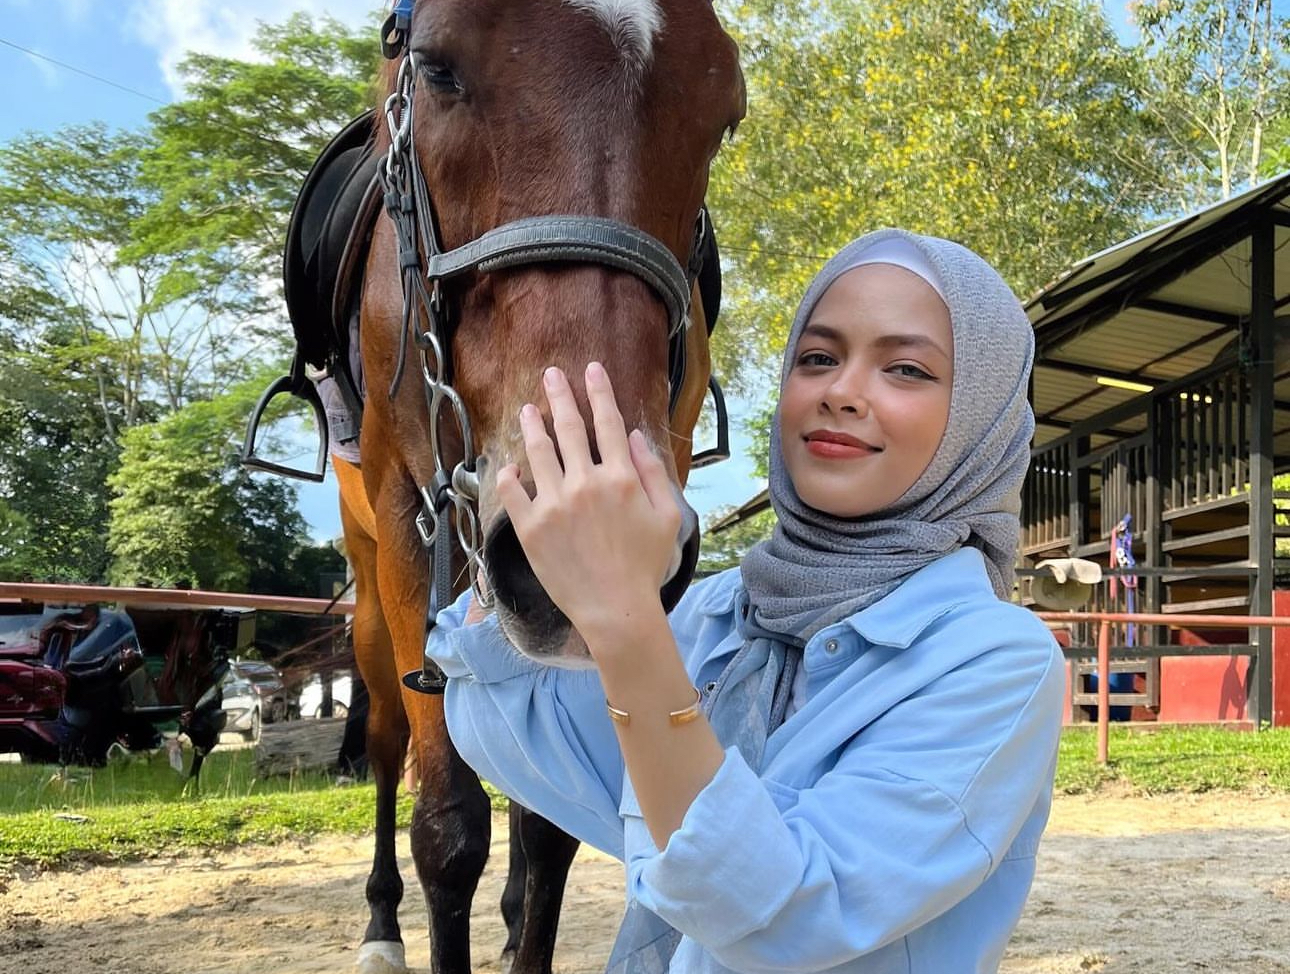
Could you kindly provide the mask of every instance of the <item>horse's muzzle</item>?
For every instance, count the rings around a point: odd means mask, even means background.
[[[501,627],[513,645],[528,657],[547,665],[576,668],[593,665],[586,646],[565,615],[548,596],[533,571],[509,518],[503,513],[492,525],[485,540],[485,559]],[[678,488],[678,500],[683,516],[669,577],[660,590],[660,598],[665,611],[670,611],[679,601],[692,579],[699,552],[698,516],[681,497]]]

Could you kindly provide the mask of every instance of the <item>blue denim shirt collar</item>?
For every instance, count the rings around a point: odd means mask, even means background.
[[[937,560],[910,576],[896,589],[875,603],[817,634],[822,635],[843,626],[849,627],[871,644],[903,649],[908,647],[938,618],[955,606],[991,590],[981,553],[976,548],[964,546]],[[704,615],[718,617],[733,613],[746,602],[747,596],[738,572],[733,570],[703,595],[695,610]]]

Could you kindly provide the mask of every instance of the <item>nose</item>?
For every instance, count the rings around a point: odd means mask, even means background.
[[[821,405],[826,411],[836,413],[848,413],[863,417],[869,413],[868,388],[856,369],[840,369],[826,389]]]

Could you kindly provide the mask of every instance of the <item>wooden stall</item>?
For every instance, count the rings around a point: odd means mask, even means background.
[[[1100,585],[1093,610],[1268,616],[1289,611],[1290,569],[1290,479],[1276,479],[1290,472],[1290,203],[1290,172],[1231,199],[1148,232],[1078,263],[1026,305],[1037,339],[1031,396],[1037,423],[1031,471],[1023,492],[1022,567],[1053,557],[1083,557],[1109,565],[1132,560],[1137,587]],[[1112,702],[1138,720],[1290,723],[1290,644],[1269,630],[1234,627],[1193,631],[1162,626],[1124,627],[1112,651]],[[1066,637],[1071,665],[1070,718],[1077,721],[1089,717],[1092,627],[1074,625]],[[1126,527],[1132,540],[1116,545]]]

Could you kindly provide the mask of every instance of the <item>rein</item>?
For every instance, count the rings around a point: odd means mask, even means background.
[[[558,261],[600,264],[636,275],[656,292],[668,311],[670,410],[675,407],[684,375],[684,346],[692,289],[702,261],[698,248],[707,230],[706,213],[700,209],[687,269],[683,268],[666,246],[642,230],[613,219],[579,215],[534,216],[506,223],[457,248],[444,251],[436,233],[433,206],[414,145],[414,97],[419,58],[407,45],[414,0],[399,0],[382,29],[382,51],[388,59],[401,58],[396,87],[383,106],[391,145],[377,174],[384,192],[384,206],[396,231],[403,298],[398,361],[388,394],[392,401],[403,378],[408,335],[421,352],[434,470],[431,483],[419,486],[423,506],[415,521],[423,542],[432,552],[426,621],[427,633],[452,595],[450,518],[467,562],[472,588],[482,607],[492,606],[492,594],[479,584],[488,571],[482,553],[483,534],[478,513],[479,489],[478,461],[468,409],[452,383],[451,347],[453,331],[443,282],[469,272],[487,273],[528,264]],[[404,675],[404,685],[421,693],[442,693],[446,680],[432,660],[425,656],[421,669]],[[463,442],[463,459],[451,467],[442,450],[438,421],[446,404]]]

